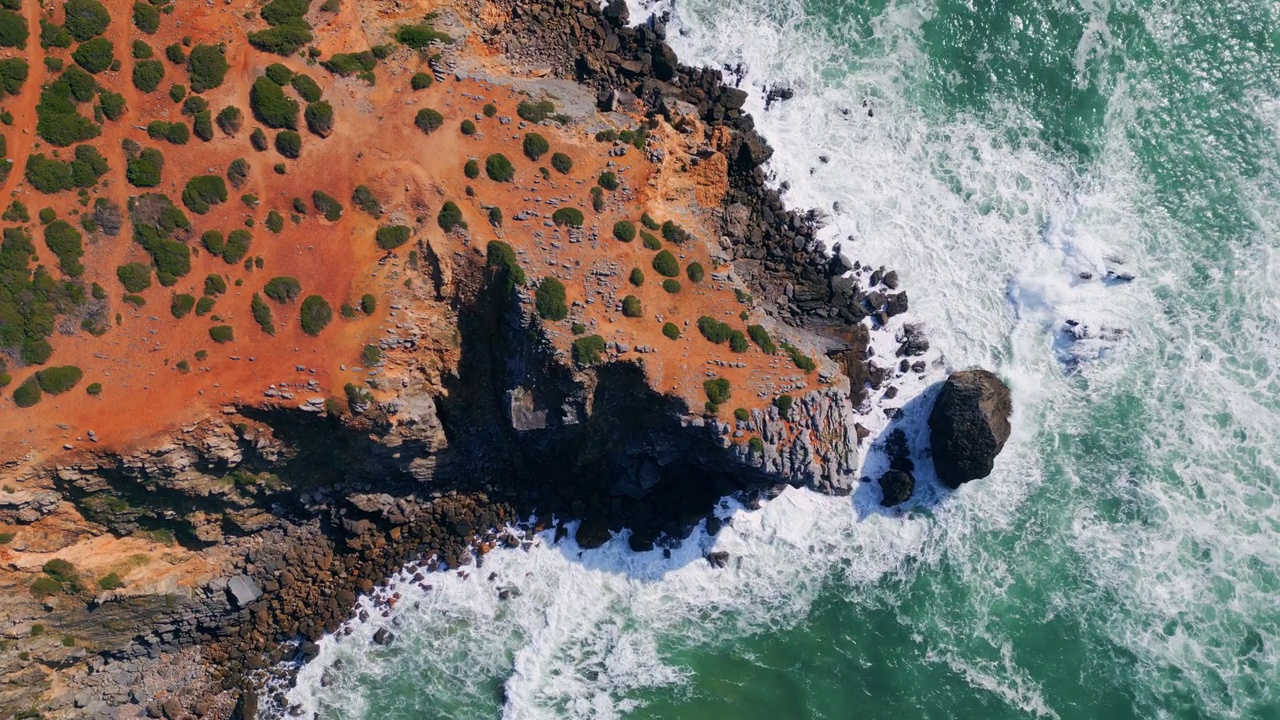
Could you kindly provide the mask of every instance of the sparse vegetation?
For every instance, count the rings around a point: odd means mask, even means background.
[[[755,324],[747,326],[747,333],[750,338],[765,354],[772,355],[776,353],[777,347],[766,329],[762,325]]]
[[[333,314],[329,303],[322,297],[318,295],[311,295],[304,299],[301,308],[300,320],[303,331],[308,335],[317,336],[331,322]]]
[[[381,226],[376,232],[375,238],[378,247],[387,250],[395,249],[405,244],[409,240],[411,232],[410,227],[403,225]]]
[[[784,341],[779,344],[783,350],[789,357],[796,367],[807,373],[812,371],[817,368],[814,360],[806,355],[793,345]]]
[[[352,204],[366,214],[376,219],[381,218],[383,211],[380,202],[369,187],[365,185],[359,185],[353,190]]]
[[[540,282],[535,294],[535,305],[539,316],[546,320],[558,321],[564,319],[568,313],[568,308],[566,301],[565,287],[562,282],[553,277],[547,277]]]
[[[602,189],[613,191],[617,190],[620,185],[617,175],[612,171],[603,171],[598,178],[597,183]]]

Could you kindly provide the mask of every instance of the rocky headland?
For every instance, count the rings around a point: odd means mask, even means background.
[[[987,475],[1009,435],[1009,391],[995,375],[981,370],[956,372],[942,385],[928,420],[934,448],[911,447],[897,422],[909,397],[899,389],[940,380],[946,365],[919,325],[905,322],[909,299],[893,270],[862,265],[818,241],[819,215],[787,208],[763,168],[773,152],[743,109],[748,96],[712,69],[684,67],[667,44],[661,17],[632,26],[624,3],[583,0],[372,4],[347,0],[332,20],[307,10],[324,55],[361,51],[428,13],[441,36],[414,53],[390,54],[375,71],[379,84],[405,83],[419,62],[450,122],[494,123],[479,142],[495,144],[504,132],[536,130],[565,147],[575,166],[622,176],[621,189],[598,204],[600,215],[674,217],[662,241],[699,269],[670,300],[629,288],[608,227],[562,227],[550,210],[596,202],[585,183],[554,185],[553,175],[511,190],[495,242],[486,242],[485,195],[461,210],[465,223],[416,237],[412,246],[363,257],[394,291],[359,382],[340,386],[354,360],[329,371],[289,359],[260,391],[242,393],[133,441],[99,449],[92,430],[70,421],[62,453],[29,446],[0,459],[6,486],[0,500],[4,639],[0,646],[0,713],[21,717],[252,717],[286,711],[278,694],[258,703],[264,682],[315,656],[321,636],[341,631],[358,599],[407,566],[418,580],[550,527],[590,549],[624,531],[637,552],[677,543],[701,522],[714,535],[713,505],[727,494],[753,501],[795,486],[843,496],[868,486],[886,507],[912,501],[917,463],[935,463],[939,480],[950,488]],[[377,175],[387,214],[435,216],[443,197],[473,197],[467,180],[423,170],[356,137],[351,147],[394,170]],[[661,316],[647,328],[609,333],[627,292]],[[714,340],[698,315],[761,328],[741,351]],[[328,91],[343,97],[336,114],[373,103],[360,79],[342,77]],[[541,294],[545,277],[560,277],[565,313],[546,312]],[[552,99],[557,107],[540,120],[522,119],[516,104]],[[889,459],[883,478],[859,477],[871,447]],[[328,35],[326,22],[359,31]],[[272,60],[247,56],[246,69]]]

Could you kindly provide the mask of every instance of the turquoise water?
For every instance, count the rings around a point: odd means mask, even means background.
[[[697,534],[670,559],[629,553],[622,541],[582,555],[570,544],[492,553],[468,578],[442,574],[429,592],[408,588],[392,617],[358,625],[346,641],[325,641],[320,660],[305,669],[293,698],[322,718],[1140,718],[1280,718],[1280,382],[1280,7],[1264,2],[885,2],[750,0],[682,0],[673,9],[672,43],[685,61],[745,68],[750,110],[778,152],[770,168],[792,204],[829,212],[824,237],[860,260],[897,267],[911,293],[913,315],[926,323],[945,370],[979,363],[997,369],[1015,389],[1016,430],[992,477],[899,516],[870,512],[868,504],[790,491],[757,513],[724,507],[733,522],[714,542],[734,557],[729,569],[714,572],[699,557],[712,540]],[[764,110],[760,89],[780,82],[796,88],[796,98]],[[385,622],[400,636],[391,648],[371,649],[367,638]],[[1074,343],[1061,331],[1069,319],[1090,332]],[[497,586],[518,586],[521,597],[500,602]],[[1104,282],[1107,271],[1134,275],[1133,282]]]

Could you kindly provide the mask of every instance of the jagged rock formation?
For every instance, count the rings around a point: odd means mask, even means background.
[[[1009,388],[989,370],[973,369],[954,373],[948,377],[935,402],[929,420],[934,462],[939,480],[952,489],[958,488],[961,484],[988,476],[993,469],[995,457],[1000,453],[1011,432],[1010,419],[1012,404]]]

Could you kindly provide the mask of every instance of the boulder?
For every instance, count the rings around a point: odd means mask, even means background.
[[[227,584],[227,588],[238,608],[244,608],[262,595],[262,591],[253,579],[244,575],[238,575],[231,578]]]
[[[936,399],[929,418],[929,425],[935,465],[939,481],[954,490],[964,483],[988,476],[992,471],[995,457],[1000,453],[1010,434],[1011,396],[1008,388],[994,373],[981,369],[972,369],[954,373],[948,377]]]
[[[910,473],[895,469],[889,469],[879,479],[883,495],[881,506],[888,507],[897,505],[909,500],[914,490],[914,478]]]

